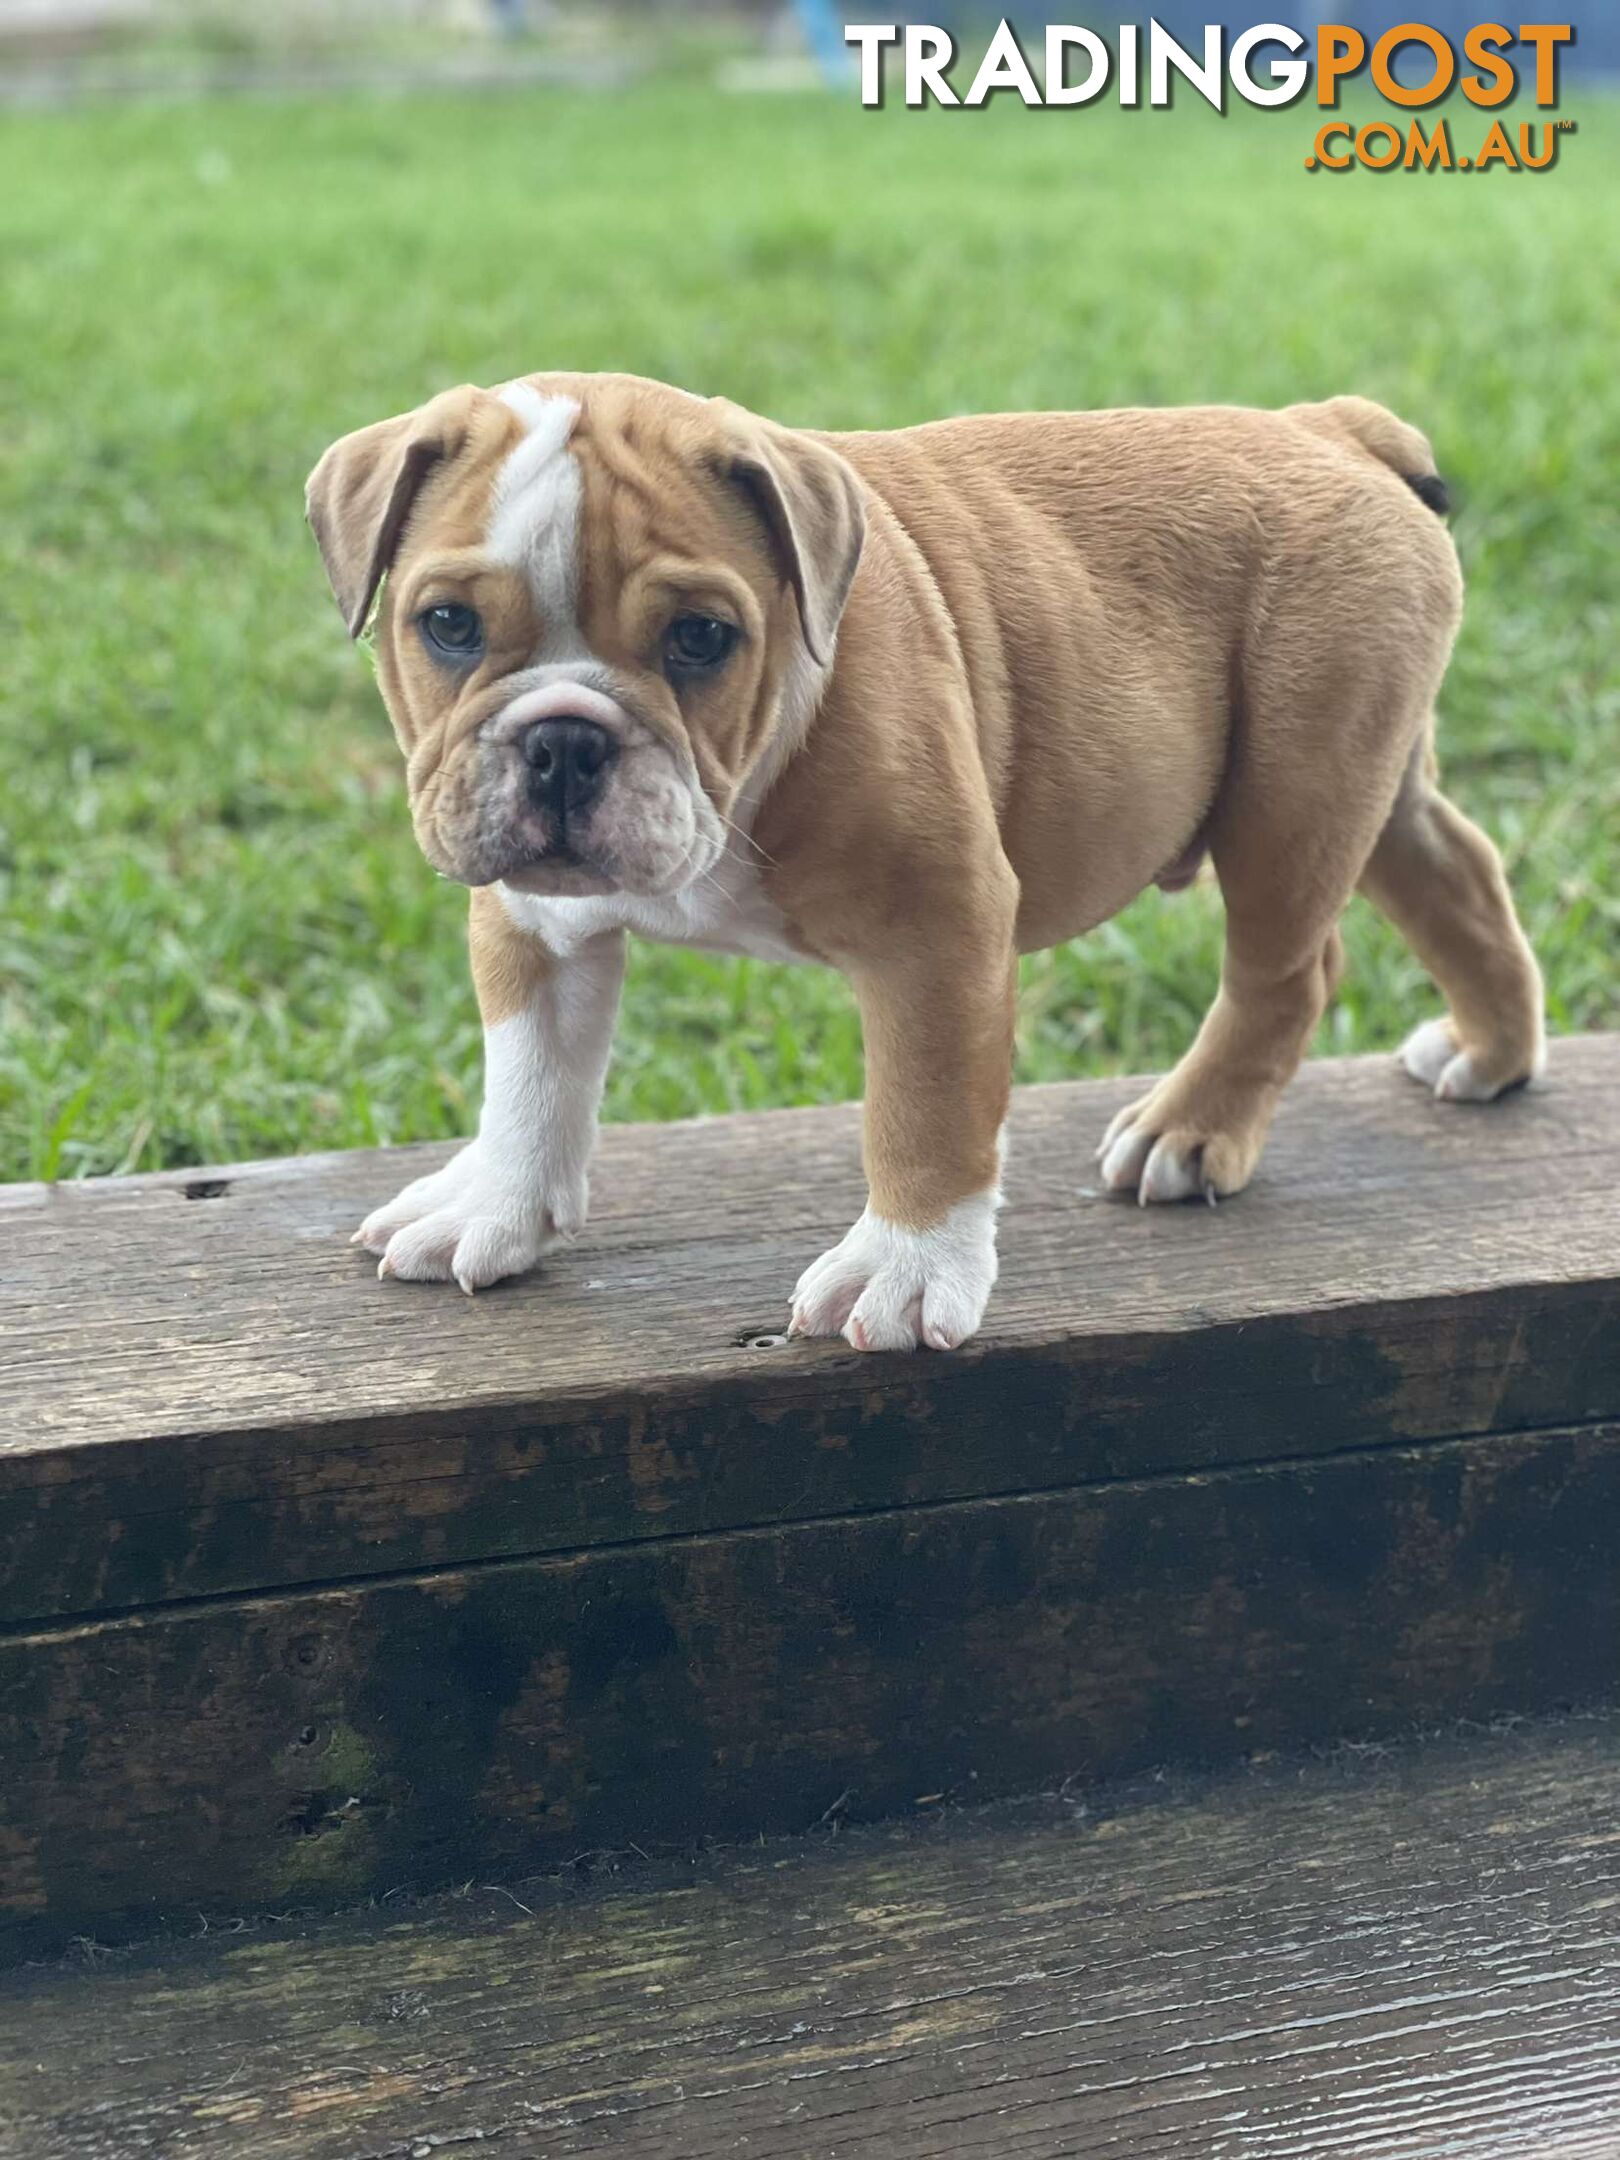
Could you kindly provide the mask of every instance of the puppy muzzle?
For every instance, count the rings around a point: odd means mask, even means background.
[[[704,795],[689,753],[659,733],[586,669],[569,668],[529,682],[481,724],[467,743],[462,772],[434,803],[432,858],[470,884],[502,880],[519,890],[558,895],[597,894],[617,890],[646,894],[670,893],[706,869],[723,838],[720,822]]]
[[[587,815],[608,783],[628,727],[627,717],[616,701],[585,684],[562,682],[523,695],[497,717],[499,739],[515,746],[525,769],[528,804],[549,825],[555,853],[567,854],[585,826]]]

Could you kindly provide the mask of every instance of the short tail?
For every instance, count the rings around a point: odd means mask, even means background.
[[[1443,519],[1449,517],[1452,507],[1450,491],[1443,477],[1436,473],[1401,473],[1403,480],[1430,510]]]
[[[1289,408],[1289,416],[1319,433],[1364,450],[1394,471],[1429,509],[1444,519],[1452,508],[1448,487],[1438,472],[1431,446],[1425,435],[1373,401],[1355,396],[1342,396],[1317,404],[1303,404]]]

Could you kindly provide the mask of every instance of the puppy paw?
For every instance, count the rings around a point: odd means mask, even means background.
[[[1103,1185],[1111,1194],[1135,1193],[1140,1206],[1197,1199],[1210,1203],[1241,1190],[1251,1175],[1264,1136],[1223,1131],[1158,1108],[1153,1095],[1117,1113],[1097,1151]]]
[[[1431,1089],[1438,1100],[1461,1102],[1489,1102],[1516,1086],[1538,1084],[1546,1068],[1545,1045],[1538,1042],[1530,1052],[1492,1056],[1462,1049],[1451,1020],[1442,1017],[1421,1024],[1408,1037],[1397,1054],[1399,1064],[1413,1078]]]
[[[413,1281],[454,1281],[468,1294],[531,1268],[549,1246],[583,1225],[587,1201],[583,1178],[572,1191],[544,1185],[525,1171],[503,1170],[489,1160],[475,1140],[440,1171],[412,1182],[391,1202],[370,1214],[351,1240],[379,1257],[378,1276]]]
[[[789,1332],[799,1336],[842,1336],[858,1350],[911,1350],[922,1344],[941,1351],[957,1347],[978,1329],[996,1277],[995,1217],[998,1195],[988,1192],[956,1204],[939,1224],[919,1232],[889,1222],[868,1208],[842,1241],[804,1272],[795,1290]]]

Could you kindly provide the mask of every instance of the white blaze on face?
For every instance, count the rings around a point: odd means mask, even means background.
[[[658,729],[629,703],[618,672],[590,649],[580,621],[583,485],[579,461],[568,445],[581,411],[578,401],[516,380],[495,393],[526,429],[496,475],[485,545],[489,557],[523,576],[534,598],[540,621],[540,640],[527,665],[508,677],[509,701],[479,732],[484,751],[506,768],[503,782],[491,793],[492,815],[510,819],[519,782],[509,754],[524,728],[545,717],[592,718],[614,737],[617,753],[611,773],[595,799],[583,831],[587,871],[626,893],[662,897],[711,872],[725,848],[725,828],[705,796],[689,744]],[[567,898],[572,869],[540,857],[506,874],[519,891]]]
[[[513,382],[497,393],[528,429],[524,439],[510,452],[496,480],[487,545],[492,558],[525,574],[534,595],[543,627],[543,644],[535,659],[550,663],[590,659],[578,622],[580,530],[583,489],[579,465],[566,445],[581,411],[576,399],[544,395],[524,382]]]

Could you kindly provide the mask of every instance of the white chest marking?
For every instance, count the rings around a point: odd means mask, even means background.
[[[535,597],[543,632],[538,661],[570,661],[588,657],[578,619],[580,532],[583,487],[578,463],[566,445],[581,408],[575,399],[543,395],[526,383],[514,382],[500,390],[501,400],[525,423],[528,433],[508,456],[496,480],[487,545],[490,556],[524,573]]]

